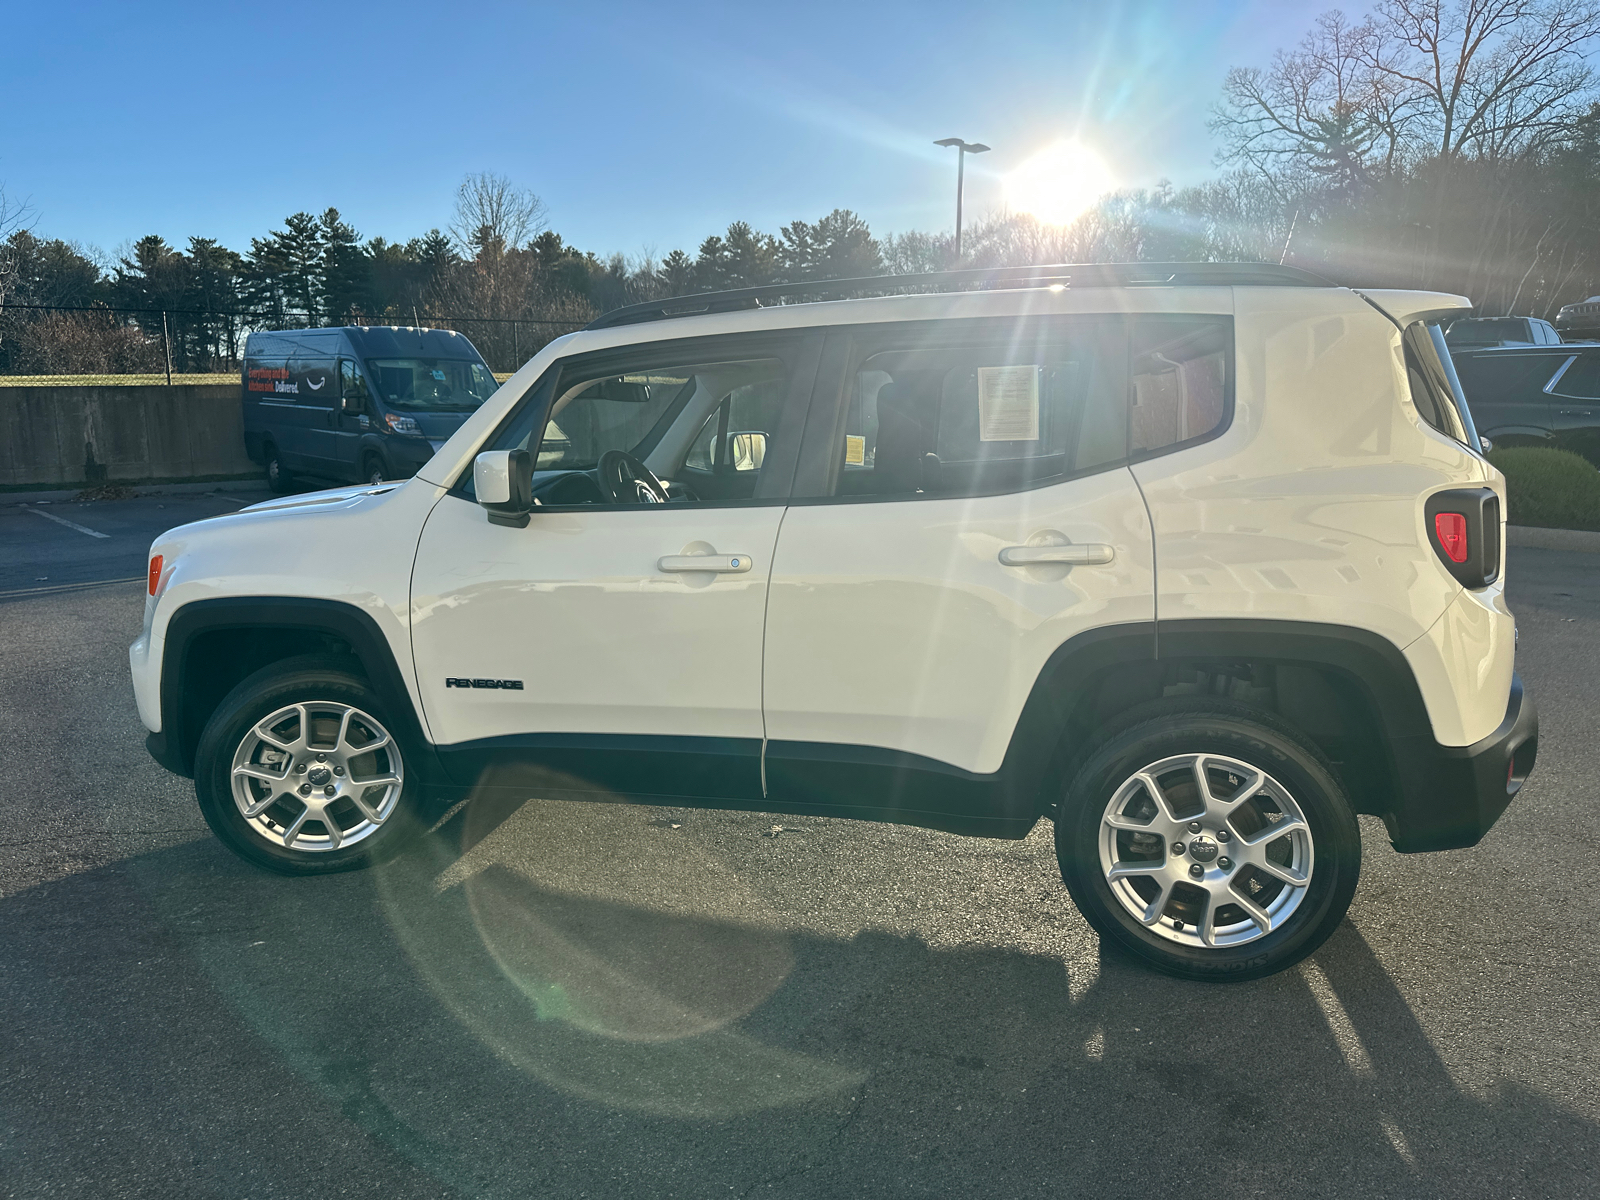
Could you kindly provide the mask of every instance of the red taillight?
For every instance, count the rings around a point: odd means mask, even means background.
[[[148,592],[149,596],[156,596],[163,568],[163,555],[155,555],[150,560],[148,574]]]
[[[1468,556],[1467,531],[1467,522],[1464,513],[1443,512],[1435,515],[1434,521],[1436,537],[1441,548],[1450,560],[1455,563],[1466,563]]]

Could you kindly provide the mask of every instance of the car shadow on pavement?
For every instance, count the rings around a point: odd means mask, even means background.
[[[542,825],[516,806],[458,814],[418,849],[379,870],[295,881],[258,873],[206,838],[44,884],[0,902],[0,998],[5,1018],[0,1140],[8,1194],[108,1195],[1135,1196],[1200,1189],[1217,1195],[1540,1196],[1594,1194],[1600,1128],[1542,1094],[1500,1081],[1456,1081],[1358,931],[1347,923],[1308,967],[1247,985],[1193,985],[1157,976],[1111,953],[1077,979],[1060,959],[1001,946],[932,947],[918,938],[864,928],[842,937],[796,927],[738,896],[738,880],[691,856],[681,877],[620,864],[611,876],[582,854],[583,806],[570,805],[531,850],[509,836],[519,821],[537,839]],[[632,875],[625,899],[607,881]]]

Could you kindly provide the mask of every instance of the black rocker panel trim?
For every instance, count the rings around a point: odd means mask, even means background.
[[[767,803],[791,811],[891,822],[971,835],[1019,839],[1026,836],[1039,817],[1037,805],[1014,803],[1008,784],[1012,778],[1004,770],[991,774],[974,773],[917,754],[874,747],[770,740],[766,753]]]
[[[387,701],[389,715],[412,745],[423,748],[423,761],[417,765],[419,779],[425,785],[444,782],[399,668],[388,643],[372,616],[350,604],[325,599],[292,597],[231,597],[191,602],[180,608],[169,621],[164,642],[160,697],[163,731],[146,742],[159,763],[176,773],[192,777],[196,738],[191,737],[183,685],[195,639],[204,633],[243,629],[255,634],[278,630],[329,635],[348,644],[374,689]]]
[[[534,733],[477,740],[436,747],[440,760],[454,784],[473,793],[491,789],[515,789],[525,794],[582,796],[588,798],[690,803],[723,801],[758,809],[761,804],[760,739],[671,736]]]

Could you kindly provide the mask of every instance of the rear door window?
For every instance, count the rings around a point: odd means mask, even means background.
[[[842,416],[818,412],[808,427],[808,443],[830,439],[822,454],[806,453],[810,477],[797,481],[797,496],[898,499],[999,493],[1038,486],[1104,469],[1203,440],[1224,428],[1231,410],[1232,330],[1229,317],[1109,317],[1096,315],[1006,322],[959,322],[855,327],[835,331],[846,376]]]

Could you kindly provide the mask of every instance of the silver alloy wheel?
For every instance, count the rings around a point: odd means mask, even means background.
[[[1175,943],[1204,948],[1226,948],[1253,941],[1283,926],[1303,902],[1314,866],[1314,844],[1305,815],[1287,789],[1259,768],[1223,755],[1191,754],[1162,759],[1137,772],[1116,789],[1102,816],[1099,851],[1102,871],[1112,893],[1127,912],[1157,935]]]
[[[262,719],[246,733],[235,752],[231,772],[232,794],[239,811],[256,834],[274,845],[302,852],[328,852],[370,838],[394,812],[403,790],[403,762],[393,738],[374,718],[351,705],[330,701],[291,704]]]

